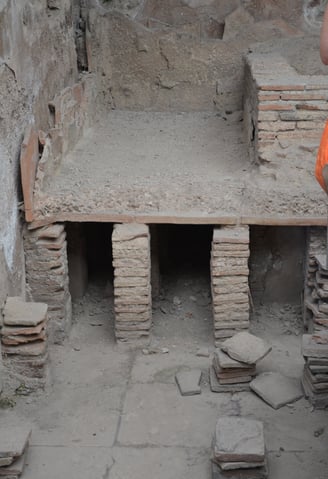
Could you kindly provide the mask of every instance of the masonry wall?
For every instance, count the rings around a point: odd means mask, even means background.
[[[251,160],[258,164],[263,164],[277,161],[277,147],[284,149],[293,141],[304,144],[310,140],[319,142],[323,127],[327,118],[328,104],[328,87],[325,75],[301,75],[279,55],[251,54],[247,58],[245,81],[246,86],[244,108],[245,129]]]
[[[24,264],[21,227],[22,223],[19,208],[21,197],[18,161],[21,142],[26,126],[33,120],[38,129],[46,129],[50,123],[48,103],[55,95],[58,89],[73,83],[77,78],[77,70],[71,0],[21,0],[17,1],[5,0],[0,3],[0,85],[1,107],[0,138],[0,179],[1,185],[0,240],[0,307],[8,294],[24,294]]]

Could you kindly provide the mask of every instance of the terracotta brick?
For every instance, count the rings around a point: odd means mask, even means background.
[[[303,104],[305,103],[300,104],[296,104],[296,109],[299,110],[319,111],[327,111],[328,109],[328,103],[326,102],[319,102],[315,104],[311,103],[312,104]]]
[[[287,93],[282,93],[281,95],[281,99],[284,100],[288,101],[292,101],[323,100],[328,100],[328,91],[319,91],[321,92],[313,93],[302,92],[298,93],[293,92]]]
[[[273,104],[260,104],[259,106],[259,110],[262,111],[292,111],[294,110],[294,106],[293,105],[289,105],[285,103],[275,103]]]
[[[280,84],[272,85],[266,84],[268,85],[260,85],[260,90],[267,91],[301,91],[305,90],[305,84]]]
[[[258,98],[260,102],[267,101],[273,101],[280,100],[281,97],[280,94],[274,93],[276,94],[261,94],[261,92],[258,96]]]

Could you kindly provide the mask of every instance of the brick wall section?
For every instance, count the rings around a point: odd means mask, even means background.
[[[145,344],[149,342],[150,331],[152,320],[151,275],[150,236],[148,225],[128,224],[121,225],[117,224],[114,228],[112,236],[113,259],[114,275],[114,283],[115,331],[116,339],[120,342],[140,343]]]
[[[214,322],[214,332],[216,344],[225,338],[230,337],[238,331],[248,329],[249,325],[249,294],[248,279],[249,271],[248,267],[249,251],[249,229],[247,225],[244,227],[228,227],[214,228],[211,255],[211,281]]]
[[[305,262],[305,274],[304,297],[303,318],[305,329],[311,331],[315,330],[319,327],[320,330],[320,324],[316,328],[316,316],[318,317],[319,323],[322,318],[323,313],[319,311],[319,300],[321,295],[326,296],[323,292],[323,287],[318,287],[318,264],[315,258],[316,255],[326,255],[326,227],[309,227],[307,231],[307,242]],[[326,314],[327,320],[328,322],[328,314]]]
[[[249,54],[246,61],[244,113],[245,130],[251,158],[258,163],[268,160],[270,151],[272,147],[284,141],[296,140],[300,141],[319,140],[328,114],[328,85],[326,76],[301,75],[286,62],[282,57],[262,54]]]
[[[49,339],[54,342],[61,343],[66,337],[70,328],[71,322],[71,297],[69,291],[69,280],[67,256],[66,234],[65,229],[63,224],[52,224],[52,225],[32,230],[28,230],[25,226],[24,235],[25,265],[26,269],[26,283],[27,291],[32,301],[47,303],[48,307],[49,325],[48,323],[49,335]]]

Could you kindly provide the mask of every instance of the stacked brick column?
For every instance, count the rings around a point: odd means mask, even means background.
[[[123,225],[115,225],[112,238],[114,276],[114,284],[115,330],[116,339],[121,342],[144,343],[148,343],[150,334],[152,305],[151,294],[151,267],[150,244],[150,235],[148,226],[136,224],[127,224]]]
[[[67,258],[66,237],[65,229],[63,224],[54,224],[33,230],[24,229],[24,241],[26,276],[27,290],[31,301],[42,302],[48,304],[49,330],[49,337],[55,342],[62,342],[66,337],[70,327],[71,321],[71,297],[69,291],[69,279]]]
[[[328,328],[328,278],[326,274],[320,270],[320,266],[316,258],[321,255],[326,256],[326,227],[309,227],[307,233],[307,245],[305,263],[304,307],[303,312],[303,317],[305,329],[311,332]]]
[[[248,267],[249,251],[249,229],[246,225],[245,227],[228,227],[214,228],[211,255],[211,278],[215,341],[218,345],[222,339],[230,337],[237,332],[249,328],[249,310],[248,279],[249,271]]]

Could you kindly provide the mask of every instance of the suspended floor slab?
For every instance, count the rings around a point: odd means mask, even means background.
[[[38,188],[34,198],[34,226],[55,221],[102,221],[156,223],[230,224],[292,224],[305,225],[326,223],[325,197],[311,175],[313,151],[302,150],[301,166],[296,168],[295,164],[301,153],[297,152],[298,145],[288,149],[292,162],[285,158],[274,171],[265,171],[249,162],[247,149],[244,141],[243,122],[240,114],[221,115],[214,112],[168,113],[112,111],[108,116],[88,130],[73,150],[63,158],[55,174],[45,179],[41,192]]]

